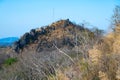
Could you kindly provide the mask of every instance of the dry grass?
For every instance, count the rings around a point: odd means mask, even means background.
[[[55,50],[50,52],[48,51],[40,52],[36,52],[31,48],[29,48],[23,52],[23,53],[18,56],[18,61],[16,64],[10,65],[13,67],[7,67],[9,68],[4,67],[4,71],[0,71],[0,76],[2,80],[10,80],[8,79],[16,80],[20,79],[25,80],[120,80],[120,33],[119,35],[120,30],[117,26],[116,29],[116,31],[111,33],[110,33],[102,38],[101,42],[99,44],[99,39],[96,40],[96,38],[94,39],[86,32],[82,32],[78,33],[74,36],[71,36],[75,38],[76,42],[81,44],[80,46],[76,45],[74,50],[68,50],[64,48],[59,48],[55,45],[54,44]],[[53,37],[56,36],[56,38],[60,38],[63,36],[61,35],[69,34],[67,30],[66,33],[63,33],[62,28],[56,30],[51,33],[51,36]],[[60,26],[57,24],[52,24],[52,26]],[[57,22],[60,24],[64,24],[62,20],[61,22]],[[33,44],[32,47],[36,46],[36,44]],[[47,39],[47,37],[44,36],[42,37]],[[70,25],[69,28],[70,29],[71,29]],[[119,26],[120,28],[120,25],[118,25]],[[50,40],[51,41],[52,38]],[[71,55],[70,53],[71,51]]]
[[[63,80],[66,80],[67,77],[67,80],[120,80],[120,57],[119,59],[120,55],[120,37],[119,33],[120,31],[117,27],[116,29],[118,29],[117,32],[114,32],[110,33],[104,37],[102,43],[95,44],[92,49],[88,50],[89,54],[89,58],[87,59],[84,58],[82,59],[77,60],[74,65],[70,66],[63,70],[59,69],[60,73],[56,74],[58,75],[62,75],[61,74],[63,75],[58,77],[64,78],[62,77],[66,78]],[[58,80],[56,79],[51,79],[54,80]],[[57,77],[59,76],[54,76]]]

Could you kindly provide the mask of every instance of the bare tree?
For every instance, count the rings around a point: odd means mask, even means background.
[[[114,13],[112,17],[111,28],[112,26],[113,31],[115,31],[116,25],[117,27],[120,23],[120,6],[116,6],[114,10]]]

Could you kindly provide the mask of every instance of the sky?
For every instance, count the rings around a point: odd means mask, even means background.
[[[78,24],[84,23],[88,23],[93,26],[87,26],[90,28],[94,26],[100,29],[107,30],[110,24],[110,20],[113,13],[113,9],[114,9],[116,5],[120,5],[120,0],[0,0],[0,38],[9,37],[21,37],[25,32],[29,32],[31,29],[35,28],[39,28],[39,27],[48,25],[52,23],[61,19],[68,19],[68,18],[73,22],[77,23]]]

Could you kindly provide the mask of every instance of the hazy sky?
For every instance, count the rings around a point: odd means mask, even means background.
[[[85,21],[90,23],[91,24],[100,28],[101,29],[107,29],[110,22],[110,17],[112,16],[115,5],[119,5],[120,4],[120,0],[0,0],[0,38],[5,37],[17,36],[18,37],[22,36],[23,34],[33,28],[37,28],[42,26],[47,25],[57,20],[63,19],[67,19],[68,18],[72,21],[77,23],[78,24]]]

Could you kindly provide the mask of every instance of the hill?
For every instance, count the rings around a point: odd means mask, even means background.
[[[13,46],[11,45],[19,39],[16,37],[6,37],[8,38],[4,38],[0,39],[0,47],[4,47]]]
[[[32,47],[34,50],[39,51],[46,50],[50,50],[54,49],[53,45],[56,45],[58,48],[65,47],[65,46],[70,48],[71,47],[75,47],[75,45],[81,44],[77,41],[74,40],[77,38],[77,33],[79,32],[83,33],[85,31],[89,33],[89,36],[94,36],[94,35],[89,29],[85,28],[82,27],[84,26],[77,25],[73,23],[68,19],[66,20],[61,20],[51,24],[52,25],[45,26],[40,28],[34,29],[33,29],[29,32],[25,33],[14,45],[13,49],[17,52],[24,50],[25,47],[28,48]]]
[[[101,38],[98,33],[99,33],[99,30],[92,31],[87,28],[84,28],[86,27],[82,25],[78,25],[74,23],[73,23],[68,19],[64,20],[60,20],[49,25],[45,26],[35,29],[31,29],[30,32],[25,33],[18,41],[16,41],[12,47],[12,49],[10,48],[6,49],[6,52],[3,53],[8,55],[4,56],[6,57],[2,60],[4,61],[5,59],[5,62],[0,62],[3,63],[2,70],[0,71],[1,75],[0,74],[1,79],[5,80],[9,79],[14,80],[59,80],[72,80],[81,79],[81,80],[85,77],[87,78],[86,80],[90,77],[86,76],[88,77],[84,76],[87,75],[86,71],[89,71],[88,74],[89,75],[93,78],[95,77],[95,74],[91,74],[92,71],[87,69],[89,69],[88,61],[90,61],[89,56],[89,50],[93,48],[94,44],[99,43],[99,39]],[[10,56],[8,57],[5,56]],[[10,73],[5,73],[8,72]],[[7,68],[6,66],[7,64]]]

